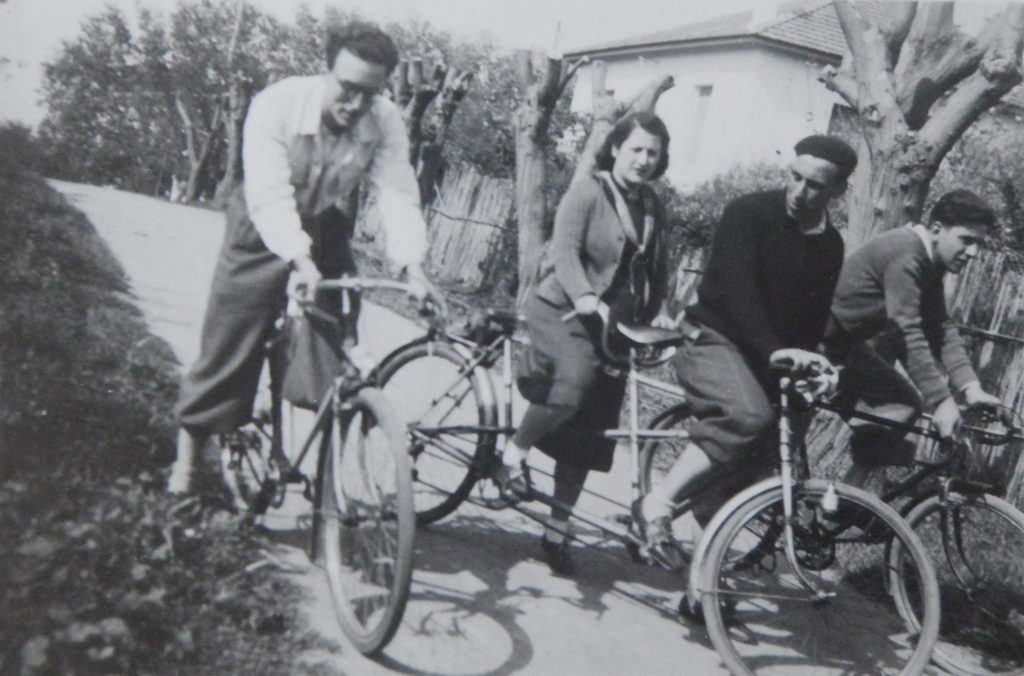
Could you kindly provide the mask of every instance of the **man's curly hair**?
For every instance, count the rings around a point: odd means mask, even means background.
[[[363,60],[384,66],[389,73],[394,69],[398,62],[398,51],[393,39],[375,25],[363,22],[353,22],[348,24],[331,26],[327,29],[325,54],[328,68],[333,68],[336,57],[342,49],[346,49]]]

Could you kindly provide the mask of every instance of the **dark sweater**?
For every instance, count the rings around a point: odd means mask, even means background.
[[[945,303],[943,283],[944,272],[939,265],[931,260],[923,242],[910,226],[887,231],[873,238],[852,253],[844,265],[832,307],[835,322],[841,329],[830,329],[828,340],[830,346],[862,341],[884,332],[897,334],[907,372],[924,397],[926,405],[933,407],[951,394],[945,381],[943,370],[948,374],[954,388],[959,389],[977,378],[972,368],[955,324],[950,320]]]
[[[771,353],[782,348],[816,349],[822,338],[828,317],[830,303],[843,260],[843,242],[838,232],[829,223],[822,234],[806,235],[801,233],[796,222],[785,213],[785,193],[781,190],[742,196],[727,205],[715,232],[711,250],[698,290],[698,301],[687,309],[687,318],[714,329],[741,348],[755,373],[765,374]]]

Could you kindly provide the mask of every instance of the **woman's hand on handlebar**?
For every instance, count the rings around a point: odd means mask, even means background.
[[[287,296],[301,303],[314,301],[316,285],[321,279],[321,274],[312,259],[308,256],[301,256],[291,261],[292,272],[287,282]]]
[[[581,296],[574,301],[574,311],[576,315],[587,316],[598,315],[605,324],[607,324],[610,314],[609,306],[598,298],[595,294],[589,293]]]
[[[678,328],[677,322],[671,317],[666,314],[658,314],[651,322],[651,327],[673,330]]]

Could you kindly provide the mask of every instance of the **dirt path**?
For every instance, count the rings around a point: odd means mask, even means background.
[[[610,544],[575,554],[581,572],[573,581],[552,576],[543,562],[536,560],[539,530],[531,521],[513,511],[494,512],[467,505],[446,521],[418,532],[414,582],[403,625],[380,661],[367,661],[346,644],[335,622],[322,572],[309,564],[302,550],[292,547],[282,550],[296,580],[309,590],[308,621],[324,636],[342,646],[340,652],[297,655],[296,661],[324,663],[339,673],[366,674],[395,673],[465,675],[524,673],[553,674],[713,674],[725,672],[702,630],[679,623],[674,611],[682,590],[682,580],[666,573],[630,563],[618,546]],[[56,182],[52,183],[89,217],[127,271],[151,330],[168,341],[183,365],[191,362],[197,353],[199,327],[222,231],[222,216],[217,212],[177,205],[138,195],[84,185]],[[389,311],[371,306],[368,319],[376,356],[417,334],[417,328]],[[592,487],[623,499],[628,490],[628,458],[621,452],[611,474],[593,477]],[[268,524],[281,529],[283,540],[294,515],[286,515]]]

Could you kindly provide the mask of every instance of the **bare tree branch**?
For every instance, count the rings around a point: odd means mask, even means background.
[[[659,76],[650,81],[625,107],[625,112],[654,112],[655,107],[658,100],[662,94],[675,86],[674,78],[670,75],[663,76]]]
[[[849,0],[833,0],[833,4],[848,46],[855,63],[867,57],[868,47],[865,40],[865,35],[868,25],[853,2]]]
[[[967,128],[983,112],[999,101],[1002,96],[1024,79],[1021,69],[1021,50],[1024,43],[1024,4],[1012,3],[994,21],[998,27],[975,72],[961,82],[955,91],[935,106],[931,116],[919,133],[919,140],[928,147],[929,157],[937,163]]]
[[[531,53],[527,50],[518,50],[515,54],[514,62],[516,79],[524,97],[528,95],[529,90],[533,80],[533,70],[531,60]]]
[[[546,68],[543,79],[533,85],[536,89],[535,99],[537,108],[537,114],[532,132],[533,139],[538,142],[546,138],[551,118],[561,92],[560,86],[561,76],[561,60],[549,57],[546,64]]]
[[[860,110],[860,87],[855,78],[851,76],[849,72],[844,69],[837,69],[829,63],[819,73],[818,78],[828,89],[837,93],[855,110]]]
[[[581,66],[590,62],[589,56],[584,55],[584,56],[568,64],[562,77],[562,81],[559,85],[559,97],[577,71]]]
[[[856,108],[862,120],[876,125],[892,110],[899,112],[889,61],[889,51],[885,37],[880,28],[869,23],[850,0],[832,0],[851,53],[844,61],[840,70],[825,68],[821,74],[821,79],[831,88],[839,93]]]
[[[889,67],[894,67],[899,60],[903,45],[909,33],[917,12],[917,2],[899,1],[894,1],[885,4],[885,18],[879,27],[883,35],[887,50]]]
[[[977,41],[956,29],[953,23],[953,8],[951,2],[929,2],[918,12],[894,73],[898,100],[910,129],[919,129],[927,119],[930,108],[939,99],[976,69],[986,45],[993,37],[991,29]]]

